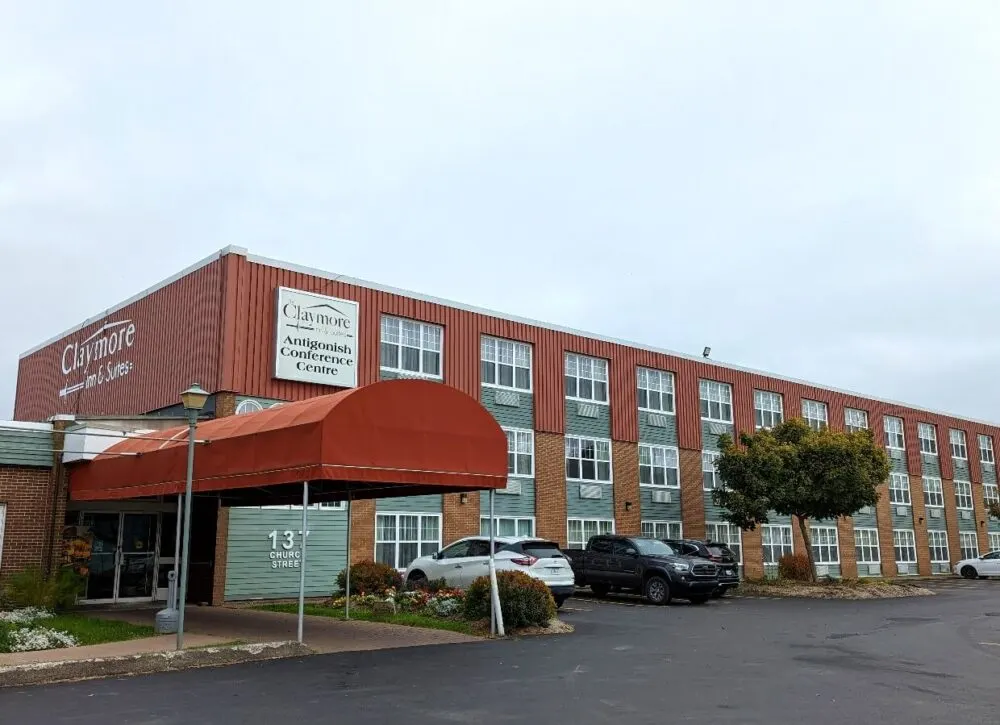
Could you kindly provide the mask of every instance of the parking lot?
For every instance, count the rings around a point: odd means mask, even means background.
[[[697,607],[681,602],[658,608],[627,599],[606,602],[571,599],[562,617],[577,628],[574,634],[507,641],[342,654],[122,680],[49,686],[0,693],[0,722],[89,723],[286,723],[301,717],[347,724],[368,722],[585,723],[811,723],[996,723],[1000,697],[995,685],[1000,666],[1000,582],[947,580],[931,583],[942,592],[934,597],[856,602],[834,601],[728,599]]]

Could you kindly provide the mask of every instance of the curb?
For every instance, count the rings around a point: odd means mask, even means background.
[[[248,662],[298,657],[314,654],[313,650],[296,642],[272,642],[237,645],[226,647],[210,647],[188,650],[145,653],[140,654],[82,660],[68,660],[4,666],[0,668],[0,688],[14,687],[114,677],[134,676],[194,668],[223,666]]]

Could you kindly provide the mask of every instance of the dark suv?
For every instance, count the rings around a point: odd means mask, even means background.
[[[716,542],[693,539],[665,539],[664,541],[684,556],[710,560],[718,566],[719,586],[712,594],[713,599],[724,596],[728,591],[737,587],[740,581],[739,572],[739,559],[727,545]]]

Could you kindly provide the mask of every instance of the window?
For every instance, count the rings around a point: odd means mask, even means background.
[[[482,384],[530,392],[532,384],[532,349],[529,344],[484,336],[481,339],[481,380]]]
[[[381,369],[426,377],[442,378],[442,367],[441,362],[443,330],[440,326],[387,316],[383,316],[381,322]]]
[[[678,452],[676,448],[639,444],[639,485],[654,486],[664,486],[674,488],[679,488]]]
[[[997,484],[983,483],[984,502],[987,508],[988,508],[991,503],[1000,503],[1000,491]]]
[[[606,440],[577,437],[565,437],[566,475],[567,479],[587,481],[595,481],[607,483],[611,481],[610,441]]]
[[[812,526],[810,533],[814,561],[818,564],[839,564],[838,529],[834,526]]]
[[[871,564],[880,563],[880,556],[878,530],[873,528],[856,528],[854,532],[855,541],[856,559],[857,563],[864,563]]]
[[[815,430],[820,430],[828,425],[828,412],[826,403],[817,401],[802,399],[802,415],[806,422]]]
[[[569,398],[605,403],[608,401],[608,362],[605,360],[567,353],[565,357],[565,395]]]
[[[2,559],[4,539],[4,535],[6,512],[6,504],[0,504],[0,566],[2,566]]]
[[[672,373],[648,369],[639,367],[637,371],[637,390],[638,408],[645,410],[666,413],[674,413],[674,377]]]
[[[894,472],[890,474],[889,489],[889,500],[890,504],[899,505],[911,505],[909,482],[908,474]]]
[[[972,487],[970,482],[957,480],[954,481],[956,500],[956,505],[958,509],[973,509]]]
[[[533,462],[533,431],[529,430],[513,429],[504,428],[507,437],[508,457],[508,475],[514,477],[533,477],[534,473]]]
[[[905,450],[905,440],[903,422],[901,418],[890,416],[884,417],[884,429],[886,436],[886,446],[890,449]]]
[[[966,434],[963,430],[950,429],[949,435],[952,457],[958,459],[967,459],[968,455],[966,439]]]
[[[567,534],[568,548],[584,548],[591,537],[602,534],[614,534],[614,521],[610,519],[582,519],[572,518],[567,520]]]
[[[991,532],[988,534],[989,540],[989,548],[991,552],[1000,551],[1000,532]]]
[[[727,384],[708,380],[699,380],[699,387],[701,418],[705,420],[732,423],[732,397],[731,386]]]
[[[790,525],[762,525],[761,533],[764,564],[777,564],[782,555],[793,553],[792,538],[792,530]]]
[[[534,536],[534,529],[535,521],[533,517],[495,517],[495,536],[526,537]],[[489,516],[480,517],[480,536],[489,536]]]
[[[893,530],[894,555],[897,563],[904,564],[913,564],[917,562],[916,553],[915,539],[913,530]]]
[[[978,558],[979,554],[977,534],[974,532],[960,532],[960,545],[961,559],[971,559]]]
[[[938,451],[937,447],[936,430],[935,426],[930,424],[920,423],[918,426],[918,436],[921,453],[932,455],[937,455]]]
[[[993,444],[992,436],[980,434],[978,437],[980,452],[980,459],[982,463],[995,463]]]
[[[658,521],[641,521],[641,535],[645,537],[659,539],[678,539],[682,538],[682,526],[681,522]]]
[[[950,560],[947,535],[947,531],[931,530],[928,533],[928,539],[930,554],[930,561],[933,563],[949,563]]]
[[[780,394],[772,392],[754,390],[754,405],[755,425],[757,429],[769,429],[783,422],[783,399]]]
[[[924,502],[926,506],[933,507],[943,507],[944,505],[942,482],[940,478],[932,477],[923,477],[923,482]]]
[[[867,430],[869,427],[867,412],[863,410],[850,408],[845,408],[845,429],[849,432],[855,432],[859,430]]]
[[[399,514],[376,514],[375,556],[378,562],[390,565],[398,569],[404,569],[416,558],[436,553],[441,548],[440,531],[440,514]]]
[[[347,501],[334,501],[332,502],[324,502],[317,504],[317,508],[321,509],[332,510],[346,510],[347,506]],[[301,510],[301,506],[297,507]]]
[[[719,452],[703,451],[702,456],[703,480],[703,486],[704,490],[713,490],[717,488],[721,488],[723,485],[716,468],[716,462],[721,456]]]
[[[726,544],[733,552],[736,555],[738,562],[742,563],[742,552],[741,531],[737,526],[724,522],[706,522],[706,540],[712,542]]]

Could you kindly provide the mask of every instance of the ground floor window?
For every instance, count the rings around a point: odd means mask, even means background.
[[[930,554],[930,559],[932,563],[949,563],[950,559],[948,545],[947,532],[943,531],[928,531],[928,539]]]
[[[856,555],[856,562],[869,564],[880,563],[880,556],[878,530],[873,528],[856,528],[854,531]]]
[[[782,556],[793,553],[792,530],[790,525],[768,525],[761,526],[761,535],[764,564],[777,564]]]
[[[968,559],[977,558],[979,554],[977,534],[974,532],[960,532],[961,559]]]
[[[733,552],[736,556],[739,563],[743,562],[742,552],[741,531],[737,526],[724,522],[706,522],[706,540],[712,542],[726,544]]]
[[[915,564],[917,560],[914,532],[911,530],[893,530],[894,553],[897,564]]]
[[[836,527],[818,526],[813,526],[810,531],[813,556],[816,564],[839,564],[839,552],[838,531]]]
[[[398,569],[404,569],[416,558],[436,553],[441,547],[440,530],[440,514],[377,514],[376,519],[375,553],[376,561],[390,565]]]
[[[530,537],[534,536],[534,527],[535,521],[533,517],[495,517],[495,530],[494,535],[498,536],[513,537]],[[480,536],[489,536],[489,516],[480,518]]]
[[[587,543],[592,536],[614,533],[614,519],[589,519],[569,518],[567,522],[567,532],[568,548],[585,548]]]
[[[641,521],[641,534],[643,537],[659,539],[678,539],[682,538],[682,526],[681,522],[662,521]]]
[[[990,551],[1000,551],[1000,532],[989,532],[989,547]]]

